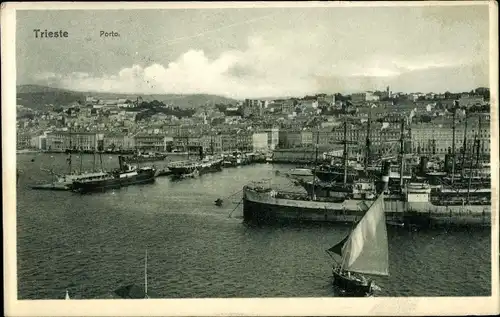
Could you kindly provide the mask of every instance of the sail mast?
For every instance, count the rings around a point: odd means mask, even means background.
[[[400,141],[400,187],[402,191],[403,186],[403,182],[404,162],[404,133],[405,123],[404,118],[401,122]]]
[[[69,129],[69,155],[68,160],[69,174],[71,174],[72,166],[72,158],[71,154],[72,150],[72,139],[71,126]]]
[[[145,287],[145,298],[148,298],[148,292],[147,285],[148,287],[147,282],[148,282],[147,275],[147,259],[148,253],[146,248],[145,255],[145,267],[144,271]]]

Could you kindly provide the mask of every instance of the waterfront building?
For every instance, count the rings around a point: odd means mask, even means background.
[[[279,133],[279,138],[278,147],[284,149],[298,147],[302,145],[302,138],[301,131],[299,130],[280,130]]]
[[[228,131],[221,134],[221,141],[222,145],[221,145],[223,153],[224,152],[229,152],[237,150],[237,141],[235,137],[235,133],[233,132]]]
[[[172,141],[174,140],[172,138],[168,138],[164,135],[160,134],[155,134],[139,133],[134,136],[134,144],[136,149],[143,151],[153,151],[161,152],[166,151],[167,147],[167,140]]]
[[[265,132],[267,135],[268,139],[267,143],[270,150],[273,150],[278,146],[279,142],[279,128],[275,127],[274,128],[264,129],[263,132]]]
[[[46,134],[46,142],[47,150],[52,151],[64,151],[68,149],[87,150],[93,150],[97,148],[97,134],[94,132],[85,132],[77,131],[73,132],[67,131],[53,131]]]
[[[214,154],[221,153],[222,151],[222,136],[219,134],[204,134],[201,138],[200,142],[203,149],[204,153],[207,153],[212,154],[212,150]]]
[[[241,130],[237,132],[235,136],[236,140],[236,146],[238,150],[246,152],[250,152],[253,151],[252,137],[252,133],[245,131]]]
[[[127,134],[123,133],[106,133],[103,138],[103,144],[104,150],[127,150],[135,148],[134,143],[134,138],[128,136]]]
[[[268,143],[268,134],[264,132],[259,132],[261,133],[253,133],[252,136],[252,144],[253,152],[263,152],[268,151],[269,148]]]
[[[312,131],[307,130],[303,130],[302,132],[301,130],[301,145],[304,146],[309,147],[307,146],[312,146],[313,142],[313,135]]]
[[[17,134],[16,143],[17,149],[26,149],[31,147],[31,137],[29,134],[25,133],[19,133]]]
[[[452,151],[453,137],[452,122],[447,122],[442,124],[428,123],[414,124],[411,128],[411,132],[412,146],[414,153],[423,154],[430,154],[443,155]],[[455,145],[456,153],[460,153],[463,147],[464,133],[467,134],[466,142],[467,152],[473,147],[474,137],[481,143],[479,148],[482,155],[486,155],[490,153],[490,126],[489,121],[482,117],[481,127],[479,127],[478,115],[468,119],[467,126],[467,131],[465,131],[465,122],[456,123],[455,128]]]

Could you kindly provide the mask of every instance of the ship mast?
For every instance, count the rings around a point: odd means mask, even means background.
[[[80,148],[80,173],[83,173],[83,153],[81,145]]]
[[[462,157],[461,168],[462,172],[462,176],[463,178],[463,173],[465,169],[465,159],[467,148],[467,132],[468,114],[467,109],[465,109],[465,116],[464,135],[463,142]],[[471,158],[472,160],[472,157]]]
[[[455,149],[455,131],[456,133],[455,121],[457,106],[458,101],[454,101],[453,112],[452,131],[452,170],[451,183],[453,186],[455,174],[455,162],[456,158]]]
[[[72,170],[72,158],[71,154],[72,150],[72,139],[71,126],[69,129],[69,153],[68,162],[69,174],[71,174]]]
[[[313,200],[315,199],[315,195],[316,177],[316,173],[318,156],[319,140],[319,125],[317,131],[316,142],[315,146],[316,148],[315,155],[315,159],[313,173],[312,193],[312,198]]]
[[[478,131],[476,135],[478,136],[477,139],[476,160],[476,168],[479,168],[480,164],[480,157],[481,139],[481,133],[482,125],[481,114],[479,114],[478,119]]]
[[[347,146],[347,119],[345,119],[344,122],[344,126],[343,145],[344,145],[343,150],[344,175],[344,181],[343,179],[344,185],[347,183],[347,163],[348,159]]]
[[[400,141],[400,159],[399,157],[400,163],[400,187],[402,191],[403,186],[403,182],[404,162],[404,152],[405,154],[404,147],[404,133],[405,125],[405,121],[404,118],[401,122]]]
[[[102,172],[103,170],[103,166],[102,155],[104,143],[104,140],[101,140],[102,144],[102,146],[101,148],[98,144],[99,157],[100,161],[100,166]],[[98,143],[99,145],[99,142]]]
[[[211,154],[213,157],[214,153],[213,138],[213,134],[210,135],[210,139],[211,145],[210,143],[211,150]]]
[[[370,164],[369,159],[370,161],[370,144],[371,146],[370,137],[370,133],[371,115],[371,108],[370,108],[367,125],[366,140],[366,145],[365,160],[364,164],[365,162],[364,170],[365,168],[365,173],[367,176],[368,165]]]
[[[471,150],[471,156],[469,168],[468,186],[467,189],[467,204],[469,204],[470,195],[471,181],[472,177],[473,161],[474,151],[474,147],[472,147]],[[477,132],[474,137],[474,145],[477,141]],[[479,151],[479,147],[477,147],[477,151]]]
[[[93,156],[93,172],[97,171],[96,170],[96,149],[97,145],[96,142],[97,144],[96,134],[94,134],[94,139]]]

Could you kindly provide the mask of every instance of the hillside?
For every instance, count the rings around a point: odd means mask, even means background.
[[[134,100],[139,96],[145,101],[149,101],[156,100],[182,108],[194,108],[208,104],[228,104],[235,103],[236,100],[220,96],[204,94],[176,95],[172,94],[153,94],[145,95],[129,94],[113,93],[91,92],[80,92],[50,87],[35,85],[21,85],[17,87],[17,103],[35,110],[42,110],[45,104],[66,105],[75,102],[84,102],[86,96],[93,96],[102,99],[113,99],[122,98]]]

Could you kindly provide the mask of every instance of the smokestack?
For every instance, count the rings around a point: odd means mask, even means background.
[[[422,156],[420,159],[420,163],[419,172],[420,176],[425,176],[427,172],[428,158],[426,156]]]
[[[123,160],[123,156],[119,155],[118,158],[119,162],[119,166],[120,170],[121,170],[125,169],[123,167],[124,163]]]
[[[450,173],[450,162],[451,154],[447,153],[449,154],[445,154],[444,169],[444,171],[448,173],[449,171]]]
[[[389,182],[390,170],[391,165],[390,161],[384,161],[382,165],[382,175],[381,179],[382,185],[382,192],[386,192],[388,189]]]

